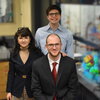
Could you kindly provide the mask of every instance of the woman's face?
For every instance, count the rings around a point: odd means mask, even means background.
[[[29,36],[21,37],[23,36],[18,36],[18,44],[19,44],[21,48],[27,48],[29,46],[30,40],[31,40]]]

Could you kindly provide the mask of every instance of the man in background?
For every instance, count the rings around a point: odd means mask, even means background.
[[[41,49],[41,51],[45,54],[47,54],[47,51],[45,47],[46,41],[47,36],[50,34],[54,33],[58,35],[59,35],[60,39],[61,37],[62,44],[62,48],[61,53],[62,51],[64,55],[65,52],[66,55],[73,58],[74,57],[73,44],[73,37],[71,31],[70,31],[66,29],[61,25],[60,26],[59,22],[61,18],[61,8],[56,5],[52,5],[48,7],[46,11],[48,22],[49,20],[49,24],[43,27],[37,29],[35,37],[36,42],[36,46]]]

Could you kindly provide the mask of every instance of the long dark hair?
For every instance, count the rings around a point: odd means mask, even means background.
[[[28,49],[30,50],[28,51],[36,50],[37,48],[35,46],[35,39],[34,39],[32,34],[28,27],[20,27],[22,28],[18,28],[17,32],[16,32],[14,37],[15,41],[15,46],[13,51],[14,55],[18,54],[18,53],[20,49],[20,45],[18,43],[18,38],[19,36],[24,37],[29,36],[30,37],[30,41]]]

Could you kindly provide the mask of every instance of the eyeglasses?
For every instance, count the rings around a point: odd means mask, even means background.
[[[49,16],[55,16],[53,15],[57,16],[61,14],[58,12],[54,13],[49,13]]]
[[[55,43],[57,44],[47,44],[47,46],[51,48],[55,46],[55,47],[59,47],[60,45],[60,43]]]

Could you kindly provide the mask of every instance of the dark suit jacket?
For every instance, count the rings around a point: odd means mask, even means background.
[[[33,61],[40,57],[41,56],[42,56],[41,52],[40,54],[37,54],[37,52],[33,51],[31,53],[30,51],[29,57],[25,64],[23,63],[18,53],[15,57],[14,54],[15,53],[11,53],[9,64],[9,70],[8,74],[7,87],[6,91],[9,92],[11,92],[14,96],[19,97],[23,96],[22,95],[23,89],[25,86],[28,95],[29,97],[33,97],[33,95],[31,89],[31,79],[32,69],[32,65]],[[22,78],[22,75],[26,75],[28,77],[26,78]]]
[[[32,85],[31,87],[33,92],[33,96],[34,96],[36,100],[53,100],[54,94],[55,96],[56,94],[57,100],[74,100],[75,96],[76,96],[76,92],[78,80],[76,70],[75,61],[72,59],[66,56],[67,57],[61,57],[60,63],[59,65],[58,74],[57,78],[56,85],[55,85],[51,72],[47,56],[43,56],[43,57],[37,60],[33,63],[32,70]]]

